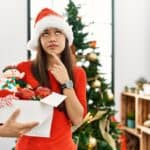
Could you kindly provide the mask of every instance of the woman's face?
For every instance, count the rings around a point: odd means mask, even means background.
[[[66,38],[64,34],[60,29],[54,28],[49,28],[45,30],[44,30],[40,37],[40,41],[43,49],[47,54],[56,53],[54,54],[60,55],[64,49],[65,47],[65,40]]]

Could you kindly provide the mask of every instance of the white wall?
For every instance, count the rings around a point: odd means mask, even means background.
[[[0,7],[0,21],[1,19],[0,28],[0,53],[1,51],[0,60],[0,70],[5,66],[9,64],[15,63],[26,58],[26,41],[27,33],[26,35],[27,30],[26,21],[27,17],[26,16],[26,12],[27,8],[26,1],[14,0],[5,0],[1,2]]]
[[[149,48],[150,50],[150,31],[149,27],[150,23],[148,6],[148,2],[150,4],[149,0],[118,0],[120,1],[115,1],[115,97],[117,105],[116,107],[119,111],[120,107],[120,94],[123,90],[126,85],[130,86],[134,86],[135,85],[135,81],[140,77],[144,77],[148,79],[150,79],[150,63],[149,59],[150,55]]]
[[[147,61],[150,62],[149,60],[150,60],[150,2],[149,0],[147,0],[146,5],[146,10],[147,20],[147,24],[146,29],[148,34],[146,34],[146,40],[148,44],[147,45],[147,49],[149,49],[149,51],[147,51]],[[150,75],[150,68],[149,70],[150,66],[149,68],[150,65],[148,65],[148,70]]]
[[[0,58],[0,71],[4,66],[14,64],[24,59],[26,59],[26,52],[27,28],[27,23],[26,18],[27,20],[26,11],[27,10],[26,5],[27,1],[25,0],[24,1],[20,0],[3,0],[5,1],[1,1],[0,8],[0,33],[0,53],[1,51]],[[14,145],[14,139],[8,138],[0,138],[0,150],[11,150]]]

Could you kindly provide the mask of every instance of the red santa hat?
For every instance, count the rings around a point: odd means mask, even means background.
[[[27,45],[27,48],[31,50],[35,50],[38,46],[39,38],[42,32],[46,29],[50,27],[54,28],[58,28],[58,29],[62,30],[69,42],[70,47],[71,46],[73,41],[73,34],[72,29],[69,25],[64,19],[63,16],[62,16],[56,12],[51,9],[47,8],[45,8],[41,10],[38,14],[35,21],[34,31],[33,35]]]

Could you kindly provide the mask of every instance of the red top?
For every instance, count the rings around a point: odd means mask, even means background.
[[[72,139],[71,124],[71,123],[66,116],[63,111],[60,111],[56,108],[54,108],[54,114],[52,124],[51,133],[51,137],[49,138],[38,137],[24,136],[18,139],[16,147],[16,150],[75,150],[77,149]],[[75,91],[77,96],[84,108],[84,115],[85,115],[87,111],[86,98],[86,75],[83,69],[79,67],[74,67],[74,71],[73,72],[75,75],[74,83],[75,87]],[[28,83],[34,88],[38,86],[39,84],[37,80],[34,77],[31,72],[31,66],[32,62],[28,61],[29,62],[23,62],[18,65],[18,69],[22,72],[25,72],[25,75],[24,80]],[[52,85],[51,90],[55,92],[60,93],[60,86],[59,84],[51,73],[49,71],[49,76],[51,84]]]

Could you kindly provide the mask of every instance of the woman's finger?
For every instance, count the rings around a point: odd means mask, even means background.
[[[7,122],[14,121],[15,121],[18,116],[20,113],[20,109],[16,109],[11,115],[8,120]]]
[[[22,123],[20,126],[20,128],[25,130],[29,130],[38,125],[40,123],[36,122],[30,122],[28,123]]]
[[[54,57],[58,64],[64,65],[63,64],[60,59],[55,53],[51,53],[52,56]]]

